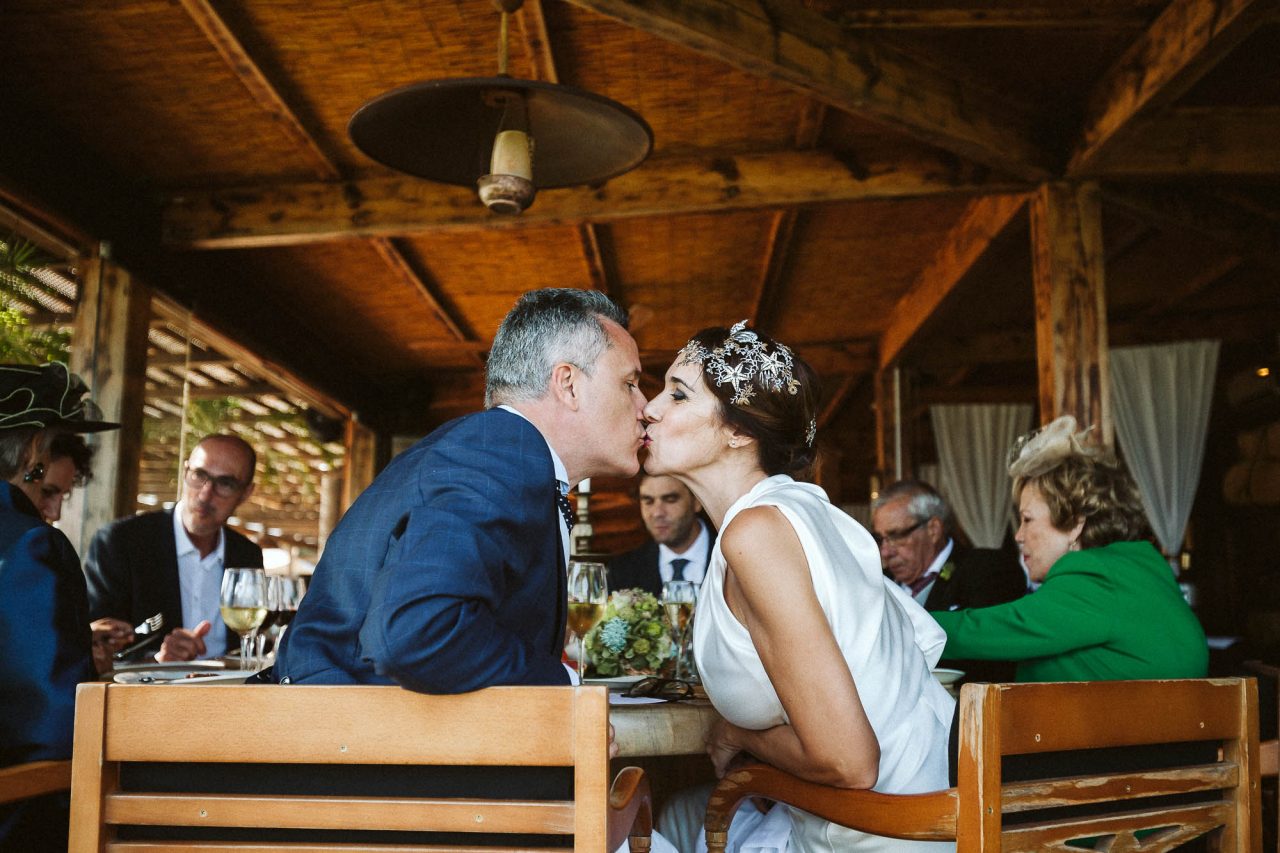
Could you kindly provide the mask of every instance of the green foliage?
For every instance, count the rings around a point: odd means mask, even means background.
[[[35,364],[51,361],[67,361],[69,356],[70,332],[63,329],[32,329],[26,315],[15,306],[17,302],[39,304],[35,294],[40,290],[40,284],[32,272],[54,262],[54,258],[44,255],[35,244],[11,235],[0,241],[0,361]]]

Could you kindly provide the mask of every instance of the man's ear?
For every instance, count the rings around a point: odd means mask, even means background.
[[[929,537],[936,544],[941,551],[941,545],[945,544],[946,536],[942,521],[937,516],[933,516],[929,520],[926,525]]]
[[[560,402],[573,411],[577,411],[581,403],[576,382],[578,375],[576,368],[567,362],[560,362],[553,367],[549,387],[551,394]]]
[[[237,507],[250,498],[254,492],[256,486],[256,482],[250,482],[242,492],[236,504]]]

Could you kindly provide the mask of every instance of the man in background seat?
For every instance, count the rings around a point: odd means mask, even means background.
[[[711,540],[707,524],[700,518],[701,506],[688,488],[673,477],[644,475],[641,479],[638,490],[642,519],[652,540],[639,547],[614,557],[608,564],[609,590],[640,588],[660,597],[663,583],[673,580],[685,580],[699,585],[704,576],[710,553]]]

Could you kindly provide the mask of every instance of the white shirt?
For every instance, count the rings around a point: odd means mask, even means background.
[[[555,450],[542,434],[540,430],[538,431],[546,443],[552,459],[554,472],[560,487],[560,494],[567,495],[569,488],[567,469]],[[569,531],[563,521],[558,521],[564,558],[564,564],[567,568],[570,554],[570,548]],[[522,413],[506,404],[502,404],[497,407],[523,418],[537,430],[537,426]],[[556,512],[557,519],[560,519],[560,513],[557,505]]]
[[[674,572],[671,561],[677,559],[684,559],[689,561],[683,568],[683,579],[698,585],[703,581],[710,543],[709,532],[701,519],[695,519],[699,529],[699,535],[691,545],[682,553],[677,553],[665,544],[658,544],[658,564],[661,580],[665,583],[673,580]]]
[[[936,580],[936,574],[941,572],[954,547],[954,541],[949,538],[946,544],[926,570],[925,575],[935,573],[934,580],[925,585],[920,591],[913,596],[916,602],[923,606],[929,595]],[[911,589],[909,584],[899,584],[910,596]]]
[[[227,646],[226,627],[221,618],[220,599],[225,549],[225,536],[220,528],[216,546],[208,555],[202,558],[198,549],[191,541],[182,523],[184,503],[180,501],[174,508],[173,521],[180,585],[183,621],[183,628],[192,629],[202,620],[209,620],[211,629],[204,639],[206,651],[202,658],[220,657],[225,653]]]

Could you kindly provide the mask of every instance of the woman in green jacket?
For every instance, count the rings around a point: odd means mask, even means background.
[[[948,635],[943,657],[1018,661],[1017,680],[1025,682],[1205,677],[1209,655],[1203,630],[1182,596],[1169,565],[1149,542],[1150,531],[1133,481],[1121,465],[1105,453],[1081,444],[1074,419],[1067,415],[1019,442],[1010,468],[1014,498],[1019,506],[1020,525],[1015,537],[1032,581],[1042,583],[1035,593],[1009,603],[978,609],[930,613]]]

